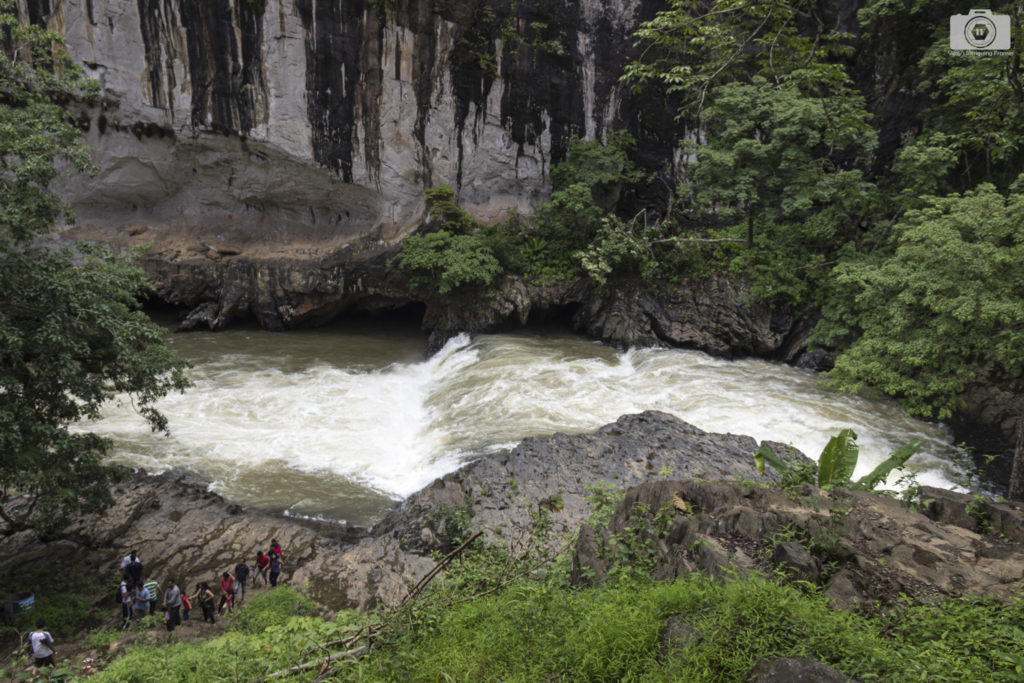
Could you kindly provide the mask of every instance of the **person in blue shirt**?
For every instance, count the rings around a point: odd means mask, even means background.
[[[136,584],[134,610],[136,618],[145,616],[152,596],[141,582]]]

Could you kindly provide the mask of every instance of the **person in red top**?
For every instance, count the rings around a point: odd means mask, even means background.
[[[279,543],[276,539],[272,539],[270,545],[269,549],[268,554],[276,554],[280,557],[283,557],[283,553],[281,547]]]
[[[229,573],[224,571],[220,582],[221,594],[221,598],[218,610],[218,614],[222,614],[225,606],[227,606],[228,611],[232,611],[234,594],[235,578]]]
[[[270,563],[270,558],[261,551],[257,551],[256,562],[256,575],[253,581],[253,586],[257,585],[258,581],[262,578],[264,584],[268,584],[267,570]]]

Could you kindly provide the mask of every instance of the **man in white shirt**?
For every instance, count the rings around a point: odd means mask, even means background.
[[[121,575],[125,573],[128,567],[133,561],[133,557],[137,557],[136,552],[133,550],[127,555],[122,559],[119,566]]]
[[[29,635],[29,642],[31,646],[35,660],[35,667],[46,666],[52,667],[55,665],[53,657],[54,651],[51,646],[55,643],[50,633],[44,630],[45,622],[42,618],[36,621],[36,630]]]

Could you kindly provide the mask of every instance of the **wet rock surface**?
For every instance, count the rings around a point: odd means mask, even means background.
[[[21,534],[5,539],[0,561],[0,579],[33,571],[74,571],[112,585],[120,558],[135,549],[156,579],[172,577],[185,586],[214,578],[244,557],[251,566],[256,552],[277,538],[284,550],[282,581],[305,586],[325,609],[366,608],[401,601],[410,587],[436,565],[430,554],[451,548],[455,535],[482,529],[490,542],[522,537],[539,511],[546,515],[556,533],[579,531],[574,572],[580,582],[598,580],[609,569],[601,551],[609,536],[636,525],[635,506],[669,515],[659,522],[641,516],[639,528],[657,548],[656,578],[666,579],[699,570],[716,575],[778,568],[796,579],[820,583],[836,604],[854,608],[892,599],[901,592],[926,601],[945,595],[984,594],[1003,599],[1020,592],[1024,575],[1024,554],[1012,534],[1020,534],[1022,510],[995,502],[985,509],[988,533],[968,528],[980,517],[964,510],[973,499],[948,492],[926,491],[925,513],[912,512],[891,498],[864,492],[824,492],[810,487],[793,495],[783,491],[715,480],[761,480],[754,471],[753,455],[760,445],[750,437],[708,433],[662,412],[628,415],[590,434],[527,439],[511,451],[485,457],[439,479],[396,506],[372,530],[300,519],[234,505],[185,476],[138,474],[116,487],[116,505],[101,516],[85,518],[63,532],[59,540],[43,543]],[[580,524],[590,517],[589,487],[607,485],[629,490],[606,530]],[[791,459],[804,457],[776,443],[771,446]]]
[[[453,519],[465,519],[472,529],[496,529],[510,537],[520,534],[531,524],[531,512],[543,506],[559,529],[573,530],[588,516],[585,487],[607,482],[624,487],[663,477],[669,469],[682,476],[721,477],[754,476],[752,456],[759,444],[749,437],[709,434],[662,412],[627,416],[593,434],[528,439],[510,452],[484,458],[442,478],[395,507],[373,530],[297,519],[235,505],[185,477],[169,474],[153,477],[138,474],[115,489],[116,504],[102,516],[85,519],[63,533],[60,541],[37,544],[24,535],[5,540],[5,546],[19,549],[0,556],[0,575],[22,572],[25,567],[81,566],[100,581],[113,582],[120,558],[134,549],[156,577],[174,576],[183,586],[214,578],[244,557],[252,566],[256,550],[266,549],[272,537],[281,542],[284,552],[282,580],[309,586],[313,598],[330,608],[353,607],[364,609],[403,598],[409,581],[415,582],[434,566],[430,551],[443,550],[451,540]]]

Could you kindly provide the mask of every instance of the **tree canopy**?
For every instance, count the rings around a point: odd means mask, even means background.
[[[95,87],[68,56],[58,35],[19,22],[11,1],[0,2],[0,199],[0,490],[0,533],[8,534],[29,527],[45,530],[57,528],[74,512],[99,510],[113,501],[108,488],[117,470],[103,462],[111,444],[95,435],[72,427],[78,422],[96,417],[104,402],[125,395],[154,429],[167,429],[166,421],[153,403],[171,390],[186,388],[185,364],[166,347],[164,331],[139,310],[139,298],[149,290],[141,270],[131,265],[131,255],[115,255],[105,248],[84,244],[59,247],[46,235],[58,221],[70,215],[68,208],[49,187],[62,166],[81,172],[92,170],[90,156],[65,105],[94,97]]]
[[[958,399],[966,384],[994,370],[1004,377],[1020,377],[1024,362],[1024,193],[1002,194],[988,183],[966,193],[927,198],[925,207],[909,211],[893,229],[895,248],[890,254],[843,260],[834,270],[835,286],[846,294],[831,298],[818,333],[826,341],[845,340],[847,345],[830,374],[830,383],[840,389],[857,390],[866,385],[898,397],[909,412],[928,417],[949,418],[959,406]]]

